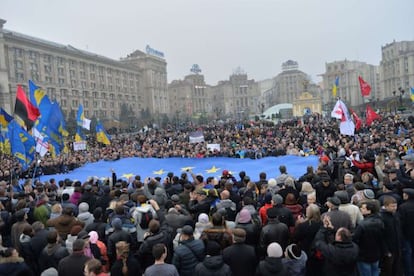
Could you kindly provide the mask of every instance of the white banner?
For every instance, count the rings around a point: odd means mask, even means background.
[[[86,150],[86,141],[80,141],[78,142],[73,142],[73,147],[74,151],[85,150]]]
[[[216,150],[220,152],[220,144],[207,144],[207,150],[212,151],[212,152]]]

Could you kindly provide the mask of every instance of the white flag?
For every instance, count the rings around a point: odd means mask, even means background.
[[[45,141],[45,137],[38,131],[36,127],[35,126],[32,130],[33,136],[35,138],[36,144],[36,152],[38,152],[42,158],[49,150],[49,146],[48,142]]]
[[[90,130],[90,128],[91,120],[87,119],[88,118],[83,118],[82,125],[82,127],[88,130]]]

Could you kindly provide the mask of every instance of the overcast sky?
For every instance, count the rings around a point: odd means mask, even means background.
[[[72,0],[68,1],[50,0],[0,0],[0,18],[7,20],[5,28],[14,31],[83,49],[115,59],[123,57],[137,49],[144,50],[147,44],[164,53],[168,66],[168,81],[185,78],[193,64],[199,64],[208,84],[214,85],[220,80],[226,80],[239,65],[252,79],[261,80],[273,77],[281,72],[281,64],[291,58],[299,63],[299,69],[310,75],[314,81],[319,81],[318,75],[325,71],[325,62],[347,59],[363,61],[377,66],[381,58],[381,46],[393,41],[414,40],[414,0],[164,0],[131,1],[87,0]]]

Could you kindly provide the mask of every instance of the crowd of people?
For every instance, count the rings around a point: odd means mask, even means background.
[[[66,180],[57,182],[52,178],[44,183],[29,177],[22,183],[17,180],[26,176],[11,158],[2,159],[0,189],[0,275],[177,275],[413,275],[414,223],[414,183],[413,118],[390,116],[363,128],[353,137],[339,135],[338,122],[325,120],[316,116],[303,121],[289,121],[272,126],[254,125],[242,128],[234,124],[211,124],[202,127],[205,143],[188,143],[188,135],[195,129],[159,129],[113,137],[108,147],[89,141],[87,151],[70,151],[57,158],[44,157],[37,168],[43,174],[69,171],[75,167],[100,160],[115,160],[126,157],[195,157],[206,158],[212,156],[240,157],[241,150],[252,158],[285,155],[318,155],[320,161],[316,168],[310,166],[296,179],[290,175],[289,168],[283,165],[275,169],[274,175],[246,175],[241,167],[238,176],[224,169],[220,179],[195,174],[190,171],[177,175],[169,173],[165,179],[136,176],[127,180],[118,179],[115,171],[104,181],[94,178],[74,181],[69,174]],[[208,151],[206,143],[221,144],[221,151]]]

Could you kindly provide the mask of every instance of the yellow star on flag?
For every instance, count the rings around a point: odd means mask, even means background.
[[[211,169],[206,170],[207,173],[216,173],[219,169],[220,171],[220,168],[216,168],[214,165]]]
[[[124,174],[121,176],[127,179],[134,177],[134,174],[130,173],[128,174]]]
[[[182,172],[191,170],[196,167],[182,167],[181,170]]]
[[[161,175],[165,173],[163,169],[161,169],[157,171],[153,171],[153,174],[157,175]]]

